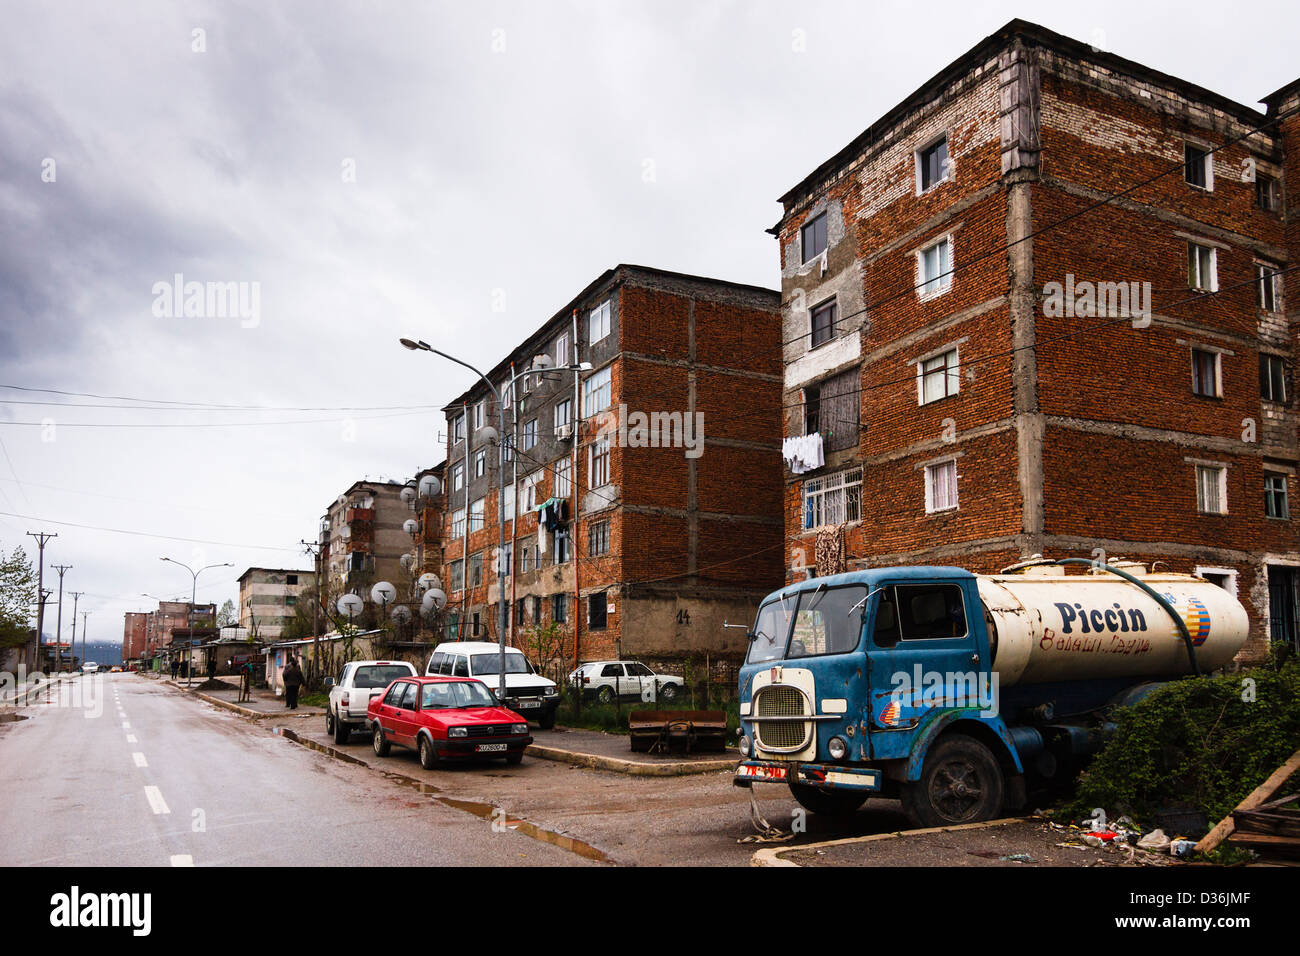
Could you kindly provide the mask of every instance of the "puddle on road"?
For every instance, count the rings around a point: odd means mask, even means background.
[[[492,821],[494,827],[502,825],[506,828],[568,851],[586,859],[604,863],[610,862],[605,853],[585,842],[538,826],[524,819],[507,816],[501,821],[503,810],[488,803],[465,800],[439,795],[442,791],[435,786],[400,773],[375,767],[355,757],[302,736],[288,728],[276,727],[271,732],[311,749],[347,763],[359,765],[379,773],[395,784],[431,797],[435,801],[453,809],[469,813],[481,819]]]

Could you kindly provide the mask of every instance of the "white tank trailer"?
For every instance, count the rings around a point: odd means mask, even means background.
[[[993,652],[993,665],[1002,686],[1139,677],[1156,680],[1192,673],[1185,640],[1168,611],[1135,584],[1100,568],[1068,575],[1062,566],[1030,566],[1018,572],[977,577],[977,588],[982,599]],[[1246,641],[1249,624],[1246,610],[1229,592],[1199,577],[1169,573],[1146,573],[1140,564],[1116,564],[1162,596],[1183,619],[1201,674],[1228,665]]]

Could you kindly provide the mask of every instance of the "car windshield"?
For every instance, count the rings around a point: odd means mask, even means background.
[[[353,682],[355,687],[359,689],[381,689],[386,687],[395,680],[413,675],[412,669],[403,665],[366,665],[358,668]]]
[[[421,709],[431,709],[481,707],[496,706],[496,700],[486,686],[477,681],[458,681],[456,682],[434,683],[425,684],[422,690]]]
[[[472,654],[472,666],[474,675],[493,675],[499,673],[499,653]],[[533,672],[531,666],[522,653],[507,651],[505,658],[505,673],[510,674],[525,674]]]

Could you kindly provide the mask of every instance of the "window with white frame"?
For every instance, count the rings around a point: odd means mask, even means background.
[[[503,409],[509,409],[511,406],[513,387],[511,383],[507,381],[502,383],[499,389],[499,393],[501,397],[501,405]]]
[[[610,332],[611,302],[607,300],[591,311],[589,318],[589,344],[594,344],[606,338]]]
[[[557,434],[572,423],[572,400],[567,398],[558,402],[554,407],[554,424]]]
[[[511,574],[512,566],[512,562],[513,542],[506,542],[504,546],[498,549],[498,554],[497,567],[492,568],[494,572],[498,572],[507,576]]]
[[[609,407],[612,397],[612,388],[611,367],[607,366],[591,375],[583,381],[583,406],[582,413],[587,416]]]
[[[1287,475],[1280,473],[1266,473],[1265,482],[1265,494],[1266,516],[1270,518],[1283,519],[1289,519],[1289,507],[1287,490]]]
[[[571,545],[568,526],[560,526],[555,530],[554,541],[554,564],[566,564],[570,560],[571,552]]]
[[[537,419],[531,419],[525,423],[524,428],[522,447],[524,451],[530,450],[537,445]]]
[[[460,442],[464,437],[464,428],[465,422],[463,413],[454,417],[452,421],[452,442]]]
[[[1259,209],[1270,212],[1277,210],[1280,192],[1277,177],[1256,171],[1256,204]]]
[[[925,505],[927,513],[934,513],[958,508],[958,476],[956,459],[949,460],[928,465],[924,468],[925,492]]]
[[[463,590],[464,582],[464,565],[462,560],[455,560],[450,563],[449,585],[451,592]]]
[[[513,484],[505,490],[504,498],[503,521],[511,521],[515,516],[515,501],[517,489]]]
[[[1185,179],[1187,183],[1200,189],[1213,190],[1214,184],[1213,176],[1212,155],[1208,148],[1189,142],[1185,142]]]
[[[537,501],[536,496],[537,487],[543,474],[539,471],[525,477],[521,483],[521,510],[526,513],[535,509]]]
[[[810,529],[826,525],[837,525],[859,520],[861,516],[861,491],[862,473],[860,468],[847,470],[817,478],[805,480],[802,485],[804,528]]]
[[[918,192],[923,193],[947,179],[949,168],[947,140],[945,136],[916,152]]]
[[[555,347],[555,362],[557,367],[564,367],[570,365],[572,361],[570,333],[567,330],[558,337]]]
[[[1218,291],[1216,249],[1212,246],[1188,241],[1188,280],[1189,288],[1204,291]]]
[[[589,487],[593,489],[602,487],[609,482],[609,438],[603,438],[593,442],[589,449]]]
[[[566,457],[556,460],[554,467],[554,496],[558,498],[567,498],[572,492],[571,476],[572,472],[572,460]]]
[[[469,516],[468,529],[470,532],[482,530],[485,525],[485,498],[480,498],[471,502],[469,510]]]
[[[1285,357],[1265,353],[1261,353],[1259,357],[1260,365],[1260,386],[1261,398],[1266,401],[1282,404],[1287,404],[1287,367]]]
[[[486,450],[479,450],[473,454],[473,474],[476,479],[482,477],[486,474],[487,468],[487,455]]]
[[[1191,352],[1192,366],[1192,381],[1194,394],[1205,397],[1222,397],[1221,380],[1221,354],[1203,349],[1192,348]]]
[[[480,401],[473,406],[473,414],[474,430],[477,431],[483,427],[486,407],[486,401]]]
[[[473,588],[481,586],[483,582],[483,552],[478,552],[471,555],[468,560],[467,571],[468,583],[469,587]]]
[[[923,297],[941,294],[950,288],[952,279],[952,244],[950,239],[946,237],[920,250],[918,254],[919,288],[919,295]]]
[[[466,528],[466,510],[462,508],[452,511],[451,533],[452,539],[464,537]]]
[[[1195,468],[1197,488],[1197,508],[1199,512],[1207,514],[1227,514],[1227,470],[1225,466],[1204,464],[1197,464]]]
[[[464,465],[459,463],[453,466],[452,471],[452,492],[463,490],[464,484]]]
[[[958,393],[960,388],[960,370],[958,349],[954,347],[936,355],[920,360],[916,363],[917,373],[918,404],[924,405]]]
[[[1257,304],[1260,309],[1269,312],[1276,312],[1281,311],[1279,307],[1279,268],[1271,264],[1256,263],[1255,270],[1258,289],[1258,295]]]
[[[532,563],[533,547],[531,543],[522,543],[520,552],[519,567],[520,573],[529,573],[532,569]]]

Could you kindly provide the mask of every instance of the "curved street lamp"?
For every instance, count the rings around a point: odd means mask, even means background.
[[[190,626],[189,640],[187,650],[188,663],[187,670],[187,688],[191,687],[193,666],[193,651],[195,606],[197,585],[197,577],[204,571],[218,567],[233,567],[234,565],[228,562],[209,565],[195,570],[183,563],[167,557],[160,557],[162,561],[179,565],[192,574],[192,594],[188,618]]]

